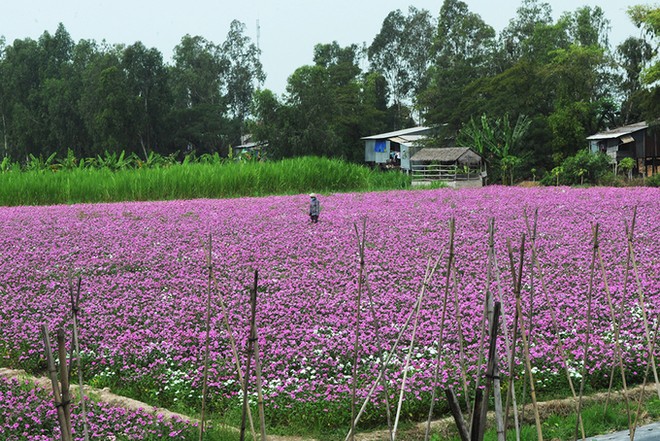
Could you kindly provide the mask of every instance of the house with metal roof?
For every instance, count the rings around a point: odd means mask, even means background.
[[[423,148],[416,152],[410,159],[413,185],[422,185],[429,184],[435,181],[443,181],[449,186],[455,188],[482,187],[487,176],[486,165],[482,156],[470,148],[466,147],[446,147],[444,148]]]
[[[627,157],[634,158],[636,165],[636,171],[647,176],[660,172],[660,133],[656,130],[650,130],[648,125],[645,121],[633,124],[624,126],[591,135],[587,139],[590,144],[590,150],[595,153],[600,151],[607,154],[611,157],[612,161],[617,163],[622,159]]]
[[[400,168],[405,171],[410,171],[410,159],[416,152],[422,148],[420,141],[425,138],[432,132],[432,128],[421,126],[368,136],[361,138],[365,143],[365,162],[374,165],[389,166]]]

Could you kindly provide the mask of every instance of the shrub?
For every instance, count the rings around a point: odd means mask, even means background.
[[[647,178],[646,179],[646,186],[653,187],[660,187],[660,173],[657,173]]]

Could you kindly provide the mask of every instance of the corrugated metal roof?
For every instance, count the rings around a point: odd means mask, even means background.
[[[632,133],[648,128],[648,124],[645,121],[633,124],[616,128],[611,130],[597,133],[588,137],[587,136],[587,140],[595,140],[612,139],[632,134]]]
[[[373,135],[361,138],[362,140],[366,140],[375,139],[373,140],[382,139],[389,139],[395,137],[413,135],[423,135],[428,134],[432,129],[428,127],[420,126],[419,127],[409,128],[396,131]]]
[[[387,138],[389,141],[401,144],[409,144],[414,143],[422,139],[427,137],[423,135],[407,135],[405,136],[399,136]]]
[[[444,148],[424,148],[413,155],[410,159],[412,161],[429,161],[452,162],[458,161],[461,162],[471,162],[473,163],[481,161],[481,156],[468,147],[448,147]],[[463,159],[463,161],[459,161],[459,159]]]

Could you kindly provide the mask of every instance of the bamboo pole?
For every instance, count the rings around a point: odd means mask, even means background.
[[[359,336],[361,313],[361,297],[363,286],[363,279],[365,262],[364,258],[364,254],[366,231],[366,217],[363,221],[363,229],[362,240],[360,240],[360,235],[358,229],[357,224],[354,224],[356,237],[358,238],[359,260],[358,294],[356,300],[356,318],[355,335],[353,357],[351,395],[351,420],[350,437],[351,441],[354,439],[355,428],[354,424],[356,411],[355,410],[355,405],[357,385],[358,378],[357,377],[358,353],[359,349]],[[394,431],[396,431],[396,421]]]
[[[620,331],[619,323],[614,308],[611,294],[608,283],[607,275],[604,264],[600,247],[597,247],[597,255],[603,281],[604,288],[606,295],[611,318],[614,329],[615,354],[619,364],[625,402],[628,421],[628,427],[632,428],[631,412],[628,394],[624,363],[621,348],[619,341]],[[633,441],[631,429],[631,441]]]
[[[357,424],[368,403],[371,398],[387,367],[387,366],[394,355],[397,348],[405,332],[408,328],[418,306],[417,306],[422,300],[424,292],[422,288],[415,303],[397,337],[385,359],[377,377],[372,384],[362,405],[354,421],[353,426]],[[348,441],[351,435],[351,431],[346,436],[345,441]]]
[[[564,367],[564,371],[574,400],[577,412],[577,393],[569,370],[568,359],[564,345],[560,336],[560,332],[556,312],[552,302],[550,299],[548,294],[549,290],[546,284],[544,275],[540,265],[538,249],[535,242],[531,243],[532,251],[532,259],[536,268],[538,277],[546,304],[550,305],[549,309],[554,333],[557,337],[557,342],[556,346],[562,361]],[[583,422],[580,418],[579,423],[582,436],[586,437]],[[526,217],[526,225],[528,233],[532,230]]]
[[[497,256],[494,246],[494,234],[495,228],[494,217],[490,221],[492,236],[489,242],[489,255],[495,274],[495,279],[497,283],[499,299],[501,304],[502,326],[505,343],[506,354],[509,365],[509,388],[507,392],[507,396],[501,433],[504,437],[507,431],[509,412],[510,400],[512,401],[513,409],[514,428],[516,436],[516,441],[520,441],[520,427],[518,415],[518,409],[515,388],[515,382],[513,369],[515,352],[515,338],[513,341],[509,338],[507,316],[504,306],[504,296],[503,289]],[[513,331],[515,336],[517,324]]]
[[[392,434],[392,441],[396,440],[396,433],[401,412],[402,403],[405,390],[405,385],[407,377],[409,363],[412,355],[418,323],[419,314],[421,309],[422,302],[419,301],[415,313],[415,320],[413,325],[413,329],[409,346],[403,369],[403,376],[400,391]],[[427,264],[422,290],[422,296],[439,263],[439,258],[431,269],[430,260]]]
[[[455,318],[457,325],[459,344],[459,362],[465,403],[467,409],[471,408],[468,387],[467,372],[465,360],[464,338],[462,326],[462,320],[460,312],[460,306],[458,297],[458,293],[456,275],[456,268],[454,263],[454,267],[452,271],[452,278],[455,309]]]
[[[527,232],[530,238],[530,242],[532,250],[532,258],[530,262],[529,291],[528,329],[529,343],[531,347],[533,334],[533,318],[535,286],[534,259],[534,252],[537,234],[538,214],[538,208],[536,208],[534,212],[534,221],[531,230],[528,227]],[[522,398],[522,419],[524,419],[527,379],[527,372],[525,371],[523,383]],[[526,207],[524,210],[524,218],[527,226],[528,222],[528,217]]]
[[[452,388],[444,389],[445,393],[451,413],[453,417],[458,430],[459,435],[462,441],[470,441],[470,435],[462,414],[459,402]]]
[[[626,246],[626,265],[624,273],[623,287],[621,301],[619,305],[617,317],[622,317],[626,306],[627,306],[626,297],[630,271],[631,270],[630,265],[631,258],[630,253],[630,248]],[[609,385],[605,405],[605,412],[607,411],[611,392],[613,385],[614,372],[615,368],[615,363],[613,363],[611,367]],[[636,210],[634,210],[630,230],[628,229],[628,225],[626,222],[625,227],[626,239],[634,233],[634,229],[636,222]]]
[[[223,316],[223,323],[229,339],[235,365],[236,365],[238,381],[241,388],[242,393],[244,389],[244,376],[243,376],[237,347],[229,321],[227,308],[221,295],[218,296]],[[247,411],[247,415],[253,440],[257,439],[252,416],[251,414],[251,410],[248,406]],[[217,278],[213,275],[214,289],[219,293]]]
[[[587,323],[585,333],[585,341],[583,351],[583,360],[581,370],[581,379],[578,399],[577,412],[577,421],[575,431],[575,439],[578,440],[578,433],[579,423],[582,419],[581,413],[584,387],[586,376],[586,367],[588,360],[589,341],[591,336],[591,318],[595,263],[597,258],[599,243],[598,237],[599,229],[599,224],[597,223],[592,227],[593,237],[593,245],[592,260],[590,268],[590,278],[587,296]]]
[[[71,415],[70,405],[71,403],[70,394],[69,373],[67,365],[67,355],[65,341],[65,335],[64,331],[61,327],[57,332],[58,353],[60,368],[60,376],[62,404],[67,430],[70,437],[72,436]]]
[[[90,441],[85,398],[84,393],[84,385],[81,359],[79,343],[78,326],[78,318],[81,287],[81,277],[78,277],[76,294],[74,295],[73,279],[71,270],[68,271],[68,282],[71,301],[73,325],[73,347],[75,351],[76,357],[79,390],[81,409],[81,413],[83,425],[83,435],[85,441]]]
[[[480,415],[477,425],[472,427],[471,432],[473,438],[477,441],[482,441],[484,437],[488,408],[488,401],[493,382],[496,378],[497,368],[497,361],[496,346],[499,323],[499,319],[501,310],[501,303],[497,302],[494,306],[493,317],[490,323],[488,359],[485,388],[483,390],[483,401],[480,408]]]
[[[525,328],[524,320],[521,320],[520,327],[520,331],[523,344],[523,352],[526,369],[529,373],[530,392],[536,425],[538,441],[543,441],[542,427],[536,399],[535,386],[535,382],[532,370],[528,338]],[[525,243],[525,234],[522,234],[521,241],[519,267],[517,281],[514,291],[516,299],[516,316],[522,316],[521,303],[521,295],[522,273],[524,261]],[[512,275],[515,281],[516,276],[513,261],[513,253],[509,240],[508,245]]]
[[[212,286],[213,274],[212,251],[212,234],[209,233],[208,250],[206,258],[206,267],[208,271],[207,297],[206,306],[206,315],[205,324],[206,328],[205,339],[204,366],[202,392],[201,415],[199,429],[199,441],[202,441],[205,429],[206,405],[206,398],[208,390],[209,352],[210,354],[210,322],[211,306]]]
[[[652,350],[649,354],[647,360],[641,393],[640,393],[637,404],[637,409],[634,422],[632,427],[630,431],[630,439],[633,441],[642,406],[641,404],[643,399],[645,395],[645,389],[647,384],[649,372],[651,364],[650,360],[653,356],[653,352],[654,352],[657,341],[658,326],[660,325],[660,317],[657,318],[654,333],[654,341],[652,345]]]
[[[660,398],[660,383],[658,376],[655,360],[655,357],[653,353],[648,320],[647,315],[644,294],[638,270],[633,243],[633,238],[631,233],[628,237],[628,248],[630,253],[634,277],[636,284],[640,307],[642,311],[642,316],[644,325],[645,335],[647,342],[647,348],[652,355],[651,360],[651,366],[654,377],[658,397]],[[634,212],[636,217],[636,206]]]
[[[240,440],[244,441],[245,437],[246,421],[249,405],[248,400],[249,378],[250,380],[251,360],[254,349],[254,342],[251,332],[248,338],[247,353],[247,357],[245,369],[243,395],[243,402],[242,419],[240,433]],[[251,314],[250,323],[252,328],[255,319],[256,311],[256,300],[251,298],[250,304],[251,308]],[[250,296],[256,296],[256,289],[258,277],[258,273],[255,269],[254,278],[254,289]]]
[[[69,433],[60,391],[55,364],[51,347],[47,325],[43,324],[41,330],[44,343],[49,376],[52,387],[54,404],[56,408],[58,420],[61,432],[61,441],[71,441],[71,437]]]
[[[254,282],[254,287],[252,293],[251,304],[254,311],[251,323],[251,338],[254,343],[255,366],[256,376],[257,404],[258,412],[260,421],[261,439],[263,441],[267,440],[266,432],[265,415],[263,395],[261,362],[256,321],[256,315],[257,293],[258,284],[257,271],[255,271]]]
[[[373,294],[367,278],[365,277],[365,285],[369,300],[369,306],[375,328],[377,349],[379,355],[382,356],[384,351],[381,337],[380,324],[374,308]],[[393,427],[391,419],[391,412],[389,398],[389,389],[388,382],[384,374],[380,381],[383,388],[383,391],[386,408],[386,416],[389,435],[389,440],[393,441],[392,436],[392,431]]]
[[[451,273],[453,267],[454,253],[455,219],[452,217],[449,222],[450,237],[449,251],[447,263],[447,272],[445,280],[444,295],[441,317],[437,348],[432,385],[432,394],[425,432],[425,436],[424,440],[428,441],[430,433],[431,420],[433,415],[436,391],[438,383],[440,363],[440,359],[443,347],[444,339],[444,326],[446,317],[447,305],[449,293],[449,288]]]

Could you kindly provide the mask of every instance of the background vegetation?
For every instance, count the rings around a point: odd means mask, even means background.
[[[149,161],[144,161],[135,155],[112,154],[79,160],[70,153],[61,160],[51,155],[45,162],[33,156],[26,167],[5,160],[0,166],[0,206],[66,204],[71,203],[189,199],[198,198],[217,198],[322,192],[370,191],[407,188],[411,185],[409,176],[395,171],[386,172],[337,159],[313,157],[301,157],[269,162],[247,161],[225,161],[217,155],[187,156],[182,163],[173,158],[152,154]]]
[[[55,152],[61,158],[71,149],[75,157],[96,157],[104,152],[134,154],[147,161],[152,151],[161,155],[214,154],[226,157],[231,146],[240,145],[243,135],[250,132],[255,140],[269,141],[268,154],[274,158],[312,155],[341,158],[357,162],[363,159],[361,136],[398,129],[419,123],[440,128],[434,142],[446,146],[465,139],[471,127],[512,128],[524,128],[516,142],[494,152],[493,182],[547,173],[586,146],[585,137],[601,130],[642,120],[655,121],[660,115],[660,91],[658,87],[660,19],[658,7],[638,6],[628,10],[630,18],[643,32],[612,48],[609,42],[610,23],[600,7],[581,6],[553,20],[550,4],[537,0],[523,0],[516,14],[499,34],[460,0],[445,0],[438,12],[412,8],[390,12],[368,48],[355,44],[344,47],[335,42],[317,44],[313,49],[313,64],[292,71],[283,96],[260,88],[265,77],[256,45],[245,35],[245,25],[234,20],[224,43],[216,44],[200,36],[185,35],[174,49],[173,61],[166,63],[161,53],[140,43],[111,45],[90,40],[73,41],[62,24],[52,34],[46,30],[37,41],[28,38],[7,43],[0,37],[0,155],[27,164],[31,155],[45,159]]]

